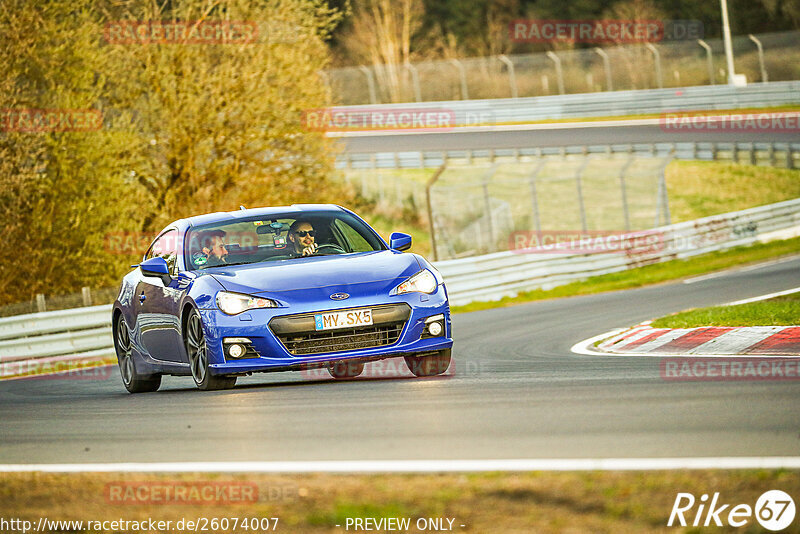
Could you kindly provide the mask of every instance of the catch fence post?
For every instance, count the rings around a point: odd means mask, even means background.
[[[429,227],[431,238],[431,245],[434,261],[438,261],[438,254],[436,240],[434,218],[432,201],[431,196],[431,189],[441,175],[445,170],[447,165],[446,155],[443,154],[443,163],[434,173],[429,181],[427,182],[425,191],[426,197],[426,201],[429,223]]]
[[[497,58],[505,64],[508,70],[509,80],[509,84],[511,92],[511,98],[518,98],[518,91],[513,62],[505,55],[501,55]]]
[[[87,307],[92,305],[91,291],[89,287],[82,287],[82,298],[83,304],[86,308]]]

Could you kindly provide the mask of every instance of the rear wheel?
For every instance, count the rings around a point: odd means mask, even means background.
[[[328,365],[328,370],[333,377],[339,379],[357,377],[364,371],[364,362],[340,361],[333,364]]]
[[[161,375],[156,375],[146,376],[139,374],[136,370],[136,365],[133,357],[129,332],[124,320],[121,315],[119,315],[114,326],[115,338],[115,347],[122,379],[124,385],[130,393],[151,392],[158,390],[161,382]]]
[[[451,349],[444,349],[434,354],[423,356],[405,356],[405,361],[410,371],[417,377],[422,377],[439,375],[445,372],[449,367],[451,360]]]
[[[196,310],[192,310],[188,318],[184,335],[186,348],[193,378],[198,388],[202,390],[216,390],[233,388],[236,382],[236,377],[212,375],[209,371],[208,364],[208,350],[200,316]]]

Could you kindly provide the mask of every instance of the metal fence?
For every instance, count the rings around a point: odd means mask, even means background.
[[[800,81],[782,81],[747,85],[743,87],[725,85],[686,87],[678,91],[671,89],[656,89],[560,95],[542,97],[508,98],[481,100],[434,102],[425,102],[413,105],[413,111],[431,110],[444,111],[452,115],[454,126],[501,125],[505,128],[515,128],[517,124],[556,119],[619,116],[643,114],[659,114],[683,111],[704,111],[770,107],[800,104]],[[354,108],[344,106],[333,108],[337,112],[368,115],[372,112],[386,113],[410,109],[407,104],[360,105]],[[354,131],[328,132],[329,136],[354,136],[396,134],[390,130],[375,129],[371,131]],[[661,125],[660,118],[631,121],[641,125]],[[537,128],[555,128],[559,126],[542,124]]]
[[[433,259],[439,260],[491,253],[510,249],[511,236],[520,231],[565,230],[612,230],[619,231],[642,230],[670,223],[669,205],[665,179],[665,168],[673,156],[688,160],[719,159],[755,164],[795,167],[800,156],[800,144],[708,143],[686,143],[679,147],[673,144],[540,148],[412,153],[347,154],[341,162],[341,177],[364,197],[375,200],[383,211],[423,213],[431,233]]]
[[[789,201],[662,227],[658,229],[662,246],[643,250],[629,249],[619,253],[576,254],[542,253],[530,249],[527,253],[502,252],[474,257],[435,262],[445,279],[451,304],[459,305],[478,300],[495,300],[535,288],[550,288],[592,276],[626,270],[648,264],[688,257],[738,246],[800,235],[800,199]],[[111,306],[95,306],[0,319],[0,378],[21,369],[30,369],[32,361],[36,370],[47,369],[45,363],[106,361],[114,355],[110,324]]]
[[[659,88],[725,84],[727,80],[723,46],[720,38],[588,49],[551,51],[544,53],[423,62],[409,65],[385,65],[352,67],[328,70],[326,76],[336,103],[343,105],[508,98]],[[749,82],[800,80],[800,32],[794,31],[750,36],[738,36],[733,39],[736,73],[745,75]]]
[[[547,289],[593,276],[611,273],[669,260],[686,258],[709,252],[723,250],[739,246],[800,235],[800,198],[790,201],[679,223],[658,228],[654,235],[659,236],[659,246],[641,249],[631,248],[620,252],[561,254],[538,250],[517,253],[509,251],[475,257],[437,262],[436,266],[446,281],[451,304],[458,305],[480,300],[489,301],[515,295],[522,291],[537,289]]]
[[[366,197],[375,199],[384,206],[415,211],[425,210],[432,237],[434,260],[479,255],[508,249],[510,235],[517,231],[618,229],[623,231],[644,229],[670,222],[664,170],[671,157],[646,157],[624,154],[617,157],[580,155],[555,156],[466,164],[452,161],[437,170],[407,171],[355,171],[343,175]]]

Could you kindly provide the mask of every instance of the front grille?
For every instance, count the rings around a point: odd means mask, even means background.
[[[386,346],[397,342],[410,315],[410,307],[405,303],[392,305],[371,306],[374,325],[351,328],[317,331],[314,326],[314,314],[301,314],[290,316],[277,317],[270,321],[270,328],[291,355],[305,355],[356,350]]]
[[[294,334],[279,336],[280,340],[289,352],[294,355],[305,355],[332,352],[347,351],[385,346],[397,342],[403,329],[404,323],[396,323],[385,325],[376,325],[347,329],[328,331],[310,332],[299,335]]]

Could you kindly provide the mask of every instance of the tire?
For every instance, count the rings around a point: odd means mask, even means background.
[[[417,377],[423,377],[440,375],[447,371],[451,361],[451,349],[444,349],[434,354],[425,356],[405,356],[404,359],[410,371]]]
[[[114,344],[123,384],[129,393],[155,392],[160,387],[161,381],[161,375],[152,375],[148,376],[137,373],[136,364],[132,355],[132,351],[129,331],[122,315],[118,315],[114,325]]]
[[[184,341],[188,356],[192,375],[195,383],[200,390],[220,390],[234,387],[237,377],[213,375],[209,371],[208,351],[200,316],[196,310],[192,310],[189,315],[184,333]]]
[[[340,361],[333,364],[329,364],[327,368],[329,372],[334,378],[339,379],[358,377],[364,370],[364,362]]]

